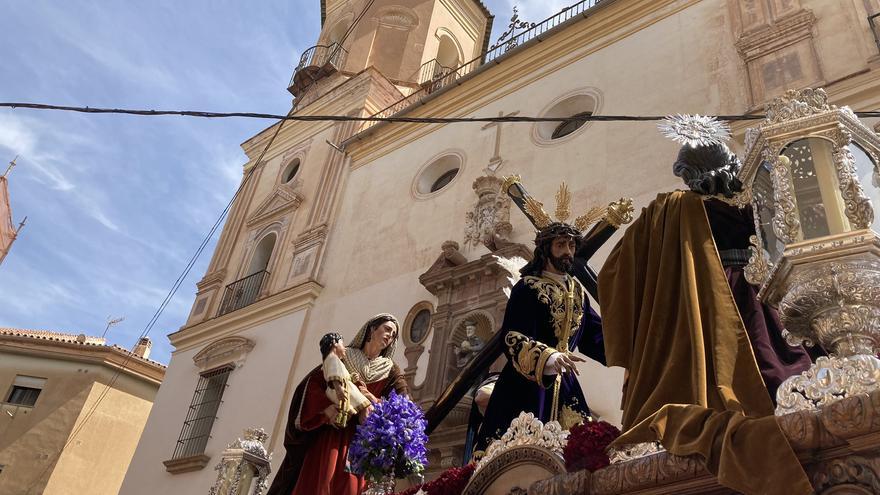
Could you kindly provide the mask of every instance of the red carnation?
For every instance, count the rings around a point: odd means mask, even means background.
[[[618,428],[604,421],[588,421],[571,428],[569,438],[563,453],[567,470],[571,472],[582,470],[594,471],[610,465],[610,461],[606,451],[608,447],[621,433]]]

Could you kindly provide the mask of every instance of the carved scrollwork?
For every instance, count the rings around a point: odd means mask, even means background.
[[[817,494],[846,493],[856,493],[873,494],[880,493],[880,462],[876,457],[850,456],[840,459],[835,459],[821,464],[813,470],[812,479],[813,486]],[[841,491],[842,487],[846,491]]]
[[[822,88],[816,89],[807,88],[800,90],[788,90],[783,96],[773,99],[766,107],[766,120],[770,123],[779,123],[828,111],[832,109],[828,104],[826,92]]]
[[[743,268],[746,281],[755,286],[762,286],[769,278],[770,272],[772,268],[772,264],[767,260],[760,242],[756,235],[751,235],[750,240],[751,248],[750,246],[751,255],[747,265]]]
[[[871,355],[857,355],[848,357],[820,357],[812,367],[802,374],[790,377],[781,384],[777,392],[777,416],[799,411],[813,410],[849,396],[867,393],[880,388],[880,360]]]
[[[777,237],[787,244],[795,242],[799,236],[800,228],[800,222],[797,209],[792,181],[790,160],[786,157],[770,151],[766,157],[772,164],[772,172],[771,177],[774,189],[774,202],[778,205],[773,220],[773,227]]]
[[[626,462],[635,459],[666,451],[660,443],[656,442],[645,442],[609,449],[609,457],[611,464]]]
[[[874,354],[880,347],[880,263],[866,260],[848,260],[819,264],[805,268],[789,281],[790,288],[780,302],[780,314],[786,329],[783,335],[789,343],[806,340],[820,343],[826,350],[836,355]],[[843,241],[839,247],[849,245]]]
[[[477,472],[490,463],[492,459],[505,451],[517,446],[529,445],[544,448],[561,456],[568,439],[568,431],[562,429],[561,425],[555,421],[544,423],[532,413],[521,412],[519,416],[512,421],[508,429],[501,438],[492,442],[486,450],[485,454],[477,465],[475,471]]]
[[[838,148],[833,157],[836,168],[840,191],[844,200],[846,215],[855,229],[865,229],[870,227],[874,218],[874,212],[870,201],[856,177],[855,159],[847,145]]]
[[[264,444],[269,435],[261,428],[246,428],[244,437],[229,444],[222,454],[221,459],[215,469],[218,473],[216,481],[209,491],[209,495],[231,495],[241,493],[248,493],[254,495],[261,495],[268,487],[272,454],[268,452]],[[251,475],[244,476],[249,470]],[[254,482],[253,489],[249,484]],[[243,486],[243,480],[247,485]]]

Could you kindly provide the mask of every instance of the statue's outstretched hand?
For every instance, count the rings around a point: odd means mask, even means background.
[[[552,355],[547,361],[545,368],[545,374],[560,374],[568,372],[572,372],[576,375],[580,375],[576,365],[577,362],[585,362],[585,359],[573,354],[558,352]]]

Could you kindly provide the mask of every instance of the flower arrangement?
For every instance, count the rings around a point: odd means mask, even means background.
[[[421,473],[427,464],[426,437],[425,432],[426,422],[421,408],[404,395],[399,395],[392,391],[389,397],[375,405],[373,411],[357,429],[349,449],[349,459],[353,474],[363,475],[366,479],[377,483],[392,478],[401,478]]]
[[[566,465],[566,469],[570,472],[586,469],[591,472],[608,466],[610,461],[607,451],[608,447],[621,433],[618,428],[604,421],[587,421],[571,428],[569,434],[568,441],[563,451],[563,455]]]
[[[454,467],[446,470],[436,479],[430,482],[412,487],[398,494],[399,495],[415,495],[421,493],[428,495],[461,495],[475,470],[476,464],[471,463],[461,467]]]

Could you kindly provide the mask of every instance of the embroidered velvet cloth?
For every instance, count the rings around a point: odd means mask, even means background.
[[[676,455],[699,455],[721,484],[747,494],[812,494],[811,485],[773,415],[773,405],[764,383],[713,239],[701,196],[680,191],[659,195],[625,233],[608,258],[598,277],[608,366],[624,366],[629,372],[623,395],[623,433],[615,445],[659,440],[667,450]]]
[[[507,362],[496,383],[475,443],[475,451],[483,450],[506,431],[511,421],[523,411],[533,413],[543,421],[549,421],[551,413],[555,375],[543,376],[543,367],[550,355],[561,347],[559,337],[563,335],[566,289],[562,282],[549,277],[526,276],[512,288],[501,329]],[[601,321],[592,309],[581,285],[569,277],[573,288],[573,316],[567,346],[569,350],[577,350],[604,364]],[[561,382],[558,409],[560,423],[575,422],[590,414],[577,377],[572,374],[564,374]]]

